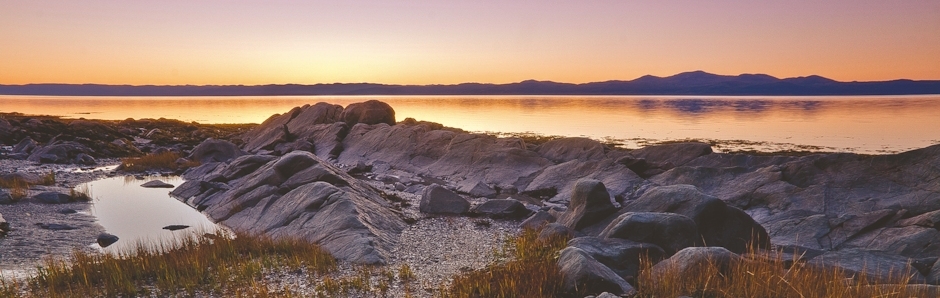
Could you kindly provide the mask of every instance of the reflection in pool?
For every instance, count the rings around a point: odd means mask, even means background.
[[[132,176],[107,178],[79,185],[76,189],[86,191],[93,198],[91,212],[108,233],[118,236],[121,240],[103,250],[114,252],[135,247],[137,243],[154,244],[171,240],[194,233],[213,233],[224,228],[212,222],[203,214],[183,203],[169,196],[170,188],[144,188],[139,185],[152,180],[159,180],[177,186],[185,181],[180,177],[151,177],[144,179],[137,179]],[[162,228],[171,225],[185,225],[191,227],[171,232]]]

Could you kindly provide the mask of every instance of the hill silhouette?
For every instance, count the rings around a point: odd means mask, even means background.
[[[904,79],[887,81],[857,82],[841,82],[815,75],[782,79],[764,74],[718,75],[700,71],[692,71],[665,77],[648,75],[629,81],[617,80],[577,84],[530,80],[506,84],[465,83],[450,85],[396,85],[369,83],[342,83],[303,85],[299,84],[263,85],[248,86],[240,85],[207,85],[203,86],[185,85],[164,86],[146,85],[54,84],[0,85],[0,94],[13,95],[123,96],[257,96],[280,95],[893,95],[940,94],[940,80],[918,81]]]

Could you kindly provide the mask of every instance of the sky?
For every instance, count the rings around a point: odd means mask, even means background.
[[[0,84],[57,83],[89,83],[145,85],[232,85],[344,83],[365,82],[399,84],[511,83],[530,79],[577,83],[612,80],[630,80],[647,74],[667,76],[686,71],[700,70],[720,74],[764,73],[783,78],[816,74],[842,81],[866,81],[899,79],[940,80],[940,0],[830,0],[768,1],[738,0],[691,1],[683,0],[637,1],[390,1],[384,0],[318,1],[236,1],[230,0],[88,1],[0,0]]]

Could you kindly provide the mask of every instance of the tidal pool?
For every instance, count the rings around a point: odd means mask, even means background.
[[[124,176],[101,179],[79,185],[75,189],[88,193],[92,199],[91,214],[96,217],[99,223],[108,233],[118,236],[121,240],[103,249],[109,252],[116,252],[134,248],[140,243],[151,245],[166,243],[193,234],[214,233],[225,228],[212,222],[203,214],[168,195],[173,188],[150,188],[140,187],[143,183],[154,180],[159,180],[177,186],[186,181],[178,177],[146,177],[139,179],[132,176]],[[185,225],[190,227],[181,230],[171,231],[163,228],[171,225]]]

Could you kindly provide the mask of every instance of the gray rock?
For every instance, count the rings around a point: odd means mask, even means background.
[[[175,186],[171,184],[169,184],[159,180],[154,180],[147,182],[140,185],[141,187],[148,188],[174,188]]]
[[[14,201],[12,195],[7,191],[3,189],[0,189],[0,204],[10,204],[14,203]]]
[[[509,219],[519,219],[527,217],[531,212],[519,201],[512,199],[495,199],[493,200],[489,200],[472,208],[470,212],[477,215],[485,216],[496,219],[500,219],[504,218]]]
[[[597,298],[617,298],[622,297],[608,292],[604,292],[594,297]]]
[[[549,223],[542,228],[538,237],[538,241],[546,242],[555,239],[569,239],[573,237],[574,233],[571,229],[564,225],[557,223]]]
[[[36,195],[31,198],[36,202],[44,204],[61,204],[68,203],[72,201],[72,197],[68,194],[52,191],[48,191],[46,192],[42,192]]]
[[[244,155],[232,160],[220,173],[225,179],[230,180],[242,177],[253,172],[262,166],[275,159],[277,157],[266,155]],[[201,175],[207,175],[213,171],[202,171],[207,172]]]
[[[202,163],[219,162],[227,162],[245,154],[234,144],[225,140],[207,139],[195,147],[187,158],[193,161],[198,161]]]
[[[314,152],[314,144],[307,140],[303,139],[299,139],[291,142],[286,142],[277,144],[274,148],[274,154],[279,155],[283,155],[290,152],[298,150],[306,151],[310,152]]]
[[[119,237],[111,234],[106,233],[102,233],[97,237],[96,241],[102,248],[107,247],[113,244],[119,240]]]
[[[621,215],[605,228],[599,237],[604,238],[617,238],[654,244],[662,248],[668,257],[680,250],[694,245],[700,238],[695,222],[683,215],[671,213],[639,212],[629,212]]]
[[[433,184],[426,188],[422,194],[418,209],[422,212],[432,214],[462,214],[467,212],[470,207],[470,202],[453,192],[437,184]]]
[[[671,257],[656,264],[650,270],[652,280],[664,280],[670,273],[678,275],[672,278],[681,278],[685,276],[705,274],[702,272],[709,272],[713,274],[728,274],[735,263],[745,261],[742,257],[722,247],[688,247],[678,252]]]
[[[558,260],[558,266],[563,278],[563,290],[570,293],[588,294],[592,294],[604,292],[608,292],[620,295],[632,295],[636,294],[636,290],[628,283],[611,269],[597,261],[586,252],[576,247],[567,247],[561,251]]]
[[[0,174],[0,180],[8,182],[18,181],[33,185],[39,184],[43,182],[41,177],[35,173],[25,172],[15,172],[13,173]]]
[[[3,218],[2,214],[0,214],[0,237],[5,236],[11,230],[10,228],[10,224]]]
[[[87,155],[92,154],[92,150],[80,143],[68,141],[56,141],[48,145],[35,149],[26,160],[34,162],[46,164],[47,163],[66,164],[73,163],[86,162],[83,158],[76,159],[81,154]]]
[[[401,214],[391,208],[391,204],[384,200],[376,189],[350,176],[334,166],[305,151],[295,151],[269,162],[244,176],[228,181],[220,175],[217,181],[190,180],[178,187],[171,194],[190,205],[200,209],[212,219],[237,231],[270,235],[275,238],[300,238],[319,245],[339,259],[361,264],[382,264],[386,262],[391,248],[396,242],[400,233],[406,226]]]
[[[172,231],[180,230],[185,229],[191,227],[187,225],[167,225],[169,226],[165,226],[161,229]]]
[[[578,248],[590,255],[593,258],[606,266],[622,277],[629,277],[636,278],[641,265],[641,261],[645,258],[654,264],[660,261],[664,258],[663,249],[654,244],[634,242],[629,240],[613,238],[609,239],[603,239],[595,237],[579,237],[570,240],[567,246]]]
[[[36,223],[36,225],[43,229],[54,231],[76,230],[76,227],[70,226],[70,225],[51,223],[53,224],[40,223]]]
[[[616,212],[616,209],[610,201],[609,195],[603,183],[596,180],[585,179],[578,181],[571,196],[571,202],[567,211],[558,219],[558,223],[562,224],[574,230],[578,230],[596,223],[607,216]]]
[[[646,147],[634,150],[630,152],[630,156],[637,158],[641,158],[648,162],[662,165],[681,166],[695,159],[713,153],[712,149],[710,145],[703,143],[690,142],[688,143],[679,143],[651,146]]]
[[[468,194],[474,197],[479,197],[494,198],[498,193],[491,187],[479,181],[474,181],[466,180],[458,184],[457,191]]]
[[[847,249],[843,250],[827,252],[810,260],[807,264],[811,266],[816,266],[822,268],[840,268],[846,276],[857,278],[865,276],[867,281],[875,283],[885,283],[896,282],[905,277],[910,277],[910,283],[916,284],[927,282],[927,279],[911,265],[912,260],[908,258],[882,252],[856,249]]]
[[[596,160],[605,157],[605,153],[606,149],[604,145],[597,141],[588,138],[578,137],[572,137],[570,138],[561,138],[552,140],[540,145],[537,151],[540,155],[556,163],[561,163],[573,160]]]
[[[748,246],[752,245],[756,248],[770,248],[769,237],[765,229],[742,210],[729,206],[717,198],[703,193],[693,186],[689,185],[671,185],[652,188],[637,199],[627,205],[622,209],[631,212],[670,212],[686,216],[695,222],[704,245],[725,247],[733,252],[742,253],[748,251]]]
[[[29,155],[38,145],[32,138],[26,137],[14,146],[13,151],[14,154],[22,154]]]
[[[523,228],[536,230],[550,223],[554,223],[556,220],[556,218],[548,212],[540,210],[533,214],[528,218],[522,222],[520,226]]]
[[[395,125],[395,111],[386,103],[375,100],[370,100],[365,102],[349,104],[342,112],[341,118],[347,125],[351,126],[358,123],[369,124],[367,125],[383,123],[390,125]]]
[[[940,259],[938,259],[932,266],[926,278],[927,283],[936,285],[940,285]]]

